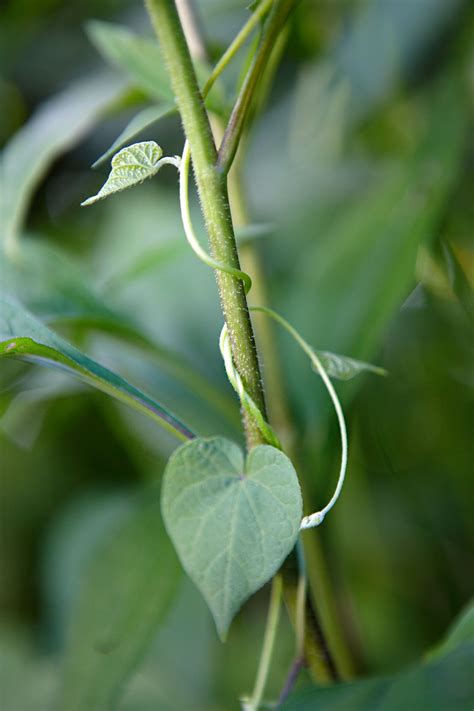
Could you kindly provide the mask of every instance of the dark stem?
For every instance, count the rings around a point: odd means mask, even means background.
[[[277,702],[277,708],[285,702],[292,690],[296,682],[298,677],[301,670],[305,665],[305,661],[304,657],[297,657],[293,662],[288,674],[281,692]]]
[[[336,666],[335,661],[327,643],[325,635],[323,632],[321,624],[315,608],[312,604],[307,604],[306,609],[306,625],[311,629],[310,636],[317,640],[323,662],[325,667],[329,672],[331,680],[335,682],[340,681],[340,676]]]
[[[335,660],[311,597],[307,593],[304,612],[304,640],[303,649],[297,649],[296,656],[304,658],[313,678],[320,681],[330,682],[339,681],[341,677]],[[301,544],[297,544],[296,548],[286,560],[281,570],[284,583],[283,595],[287,609],[295,627],[297,626],[298,604],[297,600],[300,569],[302,563],[302,554],[297,556],[296,551]]]

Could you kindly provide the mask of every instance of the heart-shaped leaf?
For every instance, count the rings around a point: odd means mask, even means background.
[[[162,509],[165,525],[186,571],[200,589],[212,612],[221,639],[225,638],[231,620],[244,601],[274,575],[295,544],[299,531],[302,513],[302,500],[298,480],[291,461],[280,451],[268,445],[261,445],[251,450],[246,461],[240,447],[221,437],[196,439],[177,449],[168,462],[164,476],[162,492]]]
[[[160,169],[163,164],[162,158],[163,150],[155,141],[147,141],[137,143],[122,149],[114,156],[111,163],[112,169],[107,180],[98,193],[82,202],[81,206],[87,206],[110,195],[124,190],[140,183],[146,179],[154,176]]]

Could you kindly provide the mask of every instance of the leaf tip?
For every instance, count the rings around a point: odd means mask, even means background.
[[[90,197],[80,203],[81,208],[82,207],[90,205],[96,202],[98,198],[95,196],[91,197]]]
[[[230,623],[228,622],[223,623],[214,618],[219,639],[221,643],[225,643],[227,640],[228,633],[230,625]]]

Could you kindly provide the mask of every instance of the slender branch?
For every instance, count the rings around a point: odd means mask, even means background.
[[[297,657],[293,662],[277,702],[277,708],[284,703],[293,689],[296,682],[301,671],[305,665],[304,657]]]
[[[170,0],[146,0],[146,4],[163,52],[187,139],[190,145],[196,183],[213,256],[218,262],[226,264],[235,269],[240,269],[225,180],[216,168],[217,155],[207,114],[205,110],[188,48],[174,3]],[[260,371],[243,283],[230,274],[215,271],[223,313],[228,328],[234,362],[246,389],[260,410],[265,415],[265,404]],[[248,413],[242,412],[248,448],[262,442],[262,435]]]
[[[279,33],[286,21],[290,12],[296,4],[296,0],[276,0],[266,21],[260,42],[244,81],[227,126],[219,151],[217,165],[222,174],[226,175],[231,167],[249,111],[256,87],[262,75]]]
[[[282,587],[282,579],[280,575],[273,577],[270,601],[263,644],[254,690],[250,699],[245,706],[246,711],[258,711],[259,707],[261,703],[267,680],[274,646],[279,619],[281,605]]]
[[[176,6],[185,37],[192,57],[204,61],[208,60],[205,44],[200,33],[195,10],[193,4],[187,0],[176,0]]]
[[[300,572],[297,589],[296,598],[295,640],[295,655],[278,700],[277,706],[281,705],[290,694],[298,678],[300,671],[306,665],[305,648],[306,618],[307,594],[307,582],[304,557],[301,545],[297,548],[300,565]]]
[[[295,648],[295,658],[304,657],[314,679],[320,681],[331,682],[340,680],[338,668],[316,610],[309,597],[305,595],[304,608],[301,604],[302,600],[301,571],[304,563],[302,542],[300,538],[296,548],[298,555],[289,556],[285,562],[281,570],[284,582],[284,598],[293,626],[297,632],[297,636]],[[302,621],[300,617],[304,611],[304,646],[301,642]]]
[[[203,94],[205,97],[215,81],[249,37],[255,28],[269,12],[274,0],[262,0],[257,7],[254,12],[236,36],[215,66],[203,89]]]
[[[296,657],[304,657],[305,630],[306,614],[307,588],[307,580],[304,564],[300,566],[301,570],[298,582],[296,601],[296,619],[295,630],[296,652]]]

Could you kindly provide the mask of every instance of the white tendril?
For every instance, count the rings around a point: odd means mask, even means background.
[[[320,525],[337,500],[344,484],[348,455],[347,432],[342,408],[336,392],[326,371],[316,353],[300,335],[285,319],[275,312],[265,307],[254,307],[250,310],[259,311],[274,319],[288,331],[308,356],[316,370],[320,375],[333,403],[337,415],[340,431],[342,452],[340,469],[337,483],[333,496],[324,508],[303,518],[299,529],[303,530]],[[186,140],[181,159],[169,159],[179,170],[180,185],[179,189],[182,223],[188,243],[199,258],[210,267],[230,274],[243,282],[247,294],[251,287],[251,279],[245,272],[219,262],[212,258],[201,246],[195,234],[190,214],[188,189],[189,181],[190,147]],[[242,405],[254,420],[268,443],[281,450],[281,444],[277,436],[250,395],[246,391],[241,377],[234,364],[228,330],[225,323],[220,334],[219,344],[228,379],[238,396]]]

